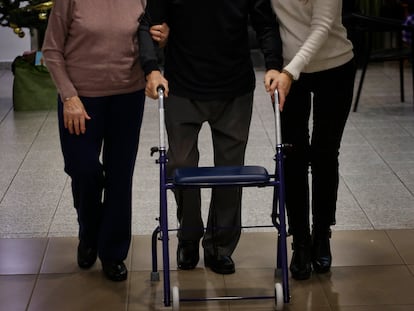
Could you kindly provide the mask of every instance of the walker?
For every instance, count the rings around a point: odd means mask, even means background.
[[[273,108],[275,120],[276,146],[276,152],[273,158],[275,162],[274,174],[269,174],[266,168],[259,166],[237,166],[180,168],[175,171],[173,178],[166,178],[166,165],[167,161],[165,139],[164,108],[164,89],[160,86],[158,90],[159,116],[159,147],[151,147],[151,155],[158,151],[159,156],[156,162],[159,166],[160,182],[160,213],[157,219],[159,223],[152,235],[152,264],[151,281],[160,281],[157,265],[157,241],[162,240],[162,256],[164,307],[171,307],[175,311],[179,310],[181,302],[207,300],[232,300],[255,299],[274,299],[275,305],[275,310],[283,310],[285,304],[289,303],[290,299],[288,278],[286,217],[285,212],[285,194],[283,160],[283,147],[281,133],[280,116],[278,92],[276,90],[271,101]],[[277,246],[275,278],[279,281],[275,283],[273,296],[247,297],[234,296],[206,297],[188,299],[181,297],[178,286],[171,287],[170,280],[169,239],[169,232],[175,229],[168,229],[167,204],[167,191],[178,187],[196,187],[203,188],[224,187],[229,186],[252,187],[274,187],[271,218],[273,225],[259,227],[275,227],[277,231]],[[244,228],[252,228],[260,226],[241,227]]]

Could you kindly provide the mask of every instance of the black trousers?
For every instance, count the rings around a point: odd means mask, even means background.
[[[243,165],[252,112],[253,92],[227,100],[199,101],[170,95],[166,100],[165,112],[169,146],[167,171],[170,177],[175,169],[181,167],[198,167],[199,157],[198,135],[204,122],[208,123],[211,129],[214,154],[214,165],[218,166]],[[239,186],[230,188],[212,189],[212,193],[206,231],[204,234],[204,226],[201,213],[201,206],[200,189],[192,189],[178,190],[174,192],[178,208],[177,215],[180,226],[177,237],[181,240],[189,240],[198,241],[203,237],[204,252],[210,254],[231,255],[237,245],[241,231],[241,204],[242,190]]]
[[[308,74],[302,73],[298,81],[293,83],[282,113],[282,133],[284,143],[293,145],[286,150],[285,172],[286,196],[289,230],[294,237],[308,235],[310,230],[310,206],[312,210],[312,225],[317,230],[325,230],[335,223],[336,206],[339,177],[339,167],[338,160],[340,145],[346,121],[348,117],[352,101],[355,70],[354,62],[352,61],[344,65],[330,70]],[[309,189],[309,165],[311,169],[312,182],[311,195]],[[313,117],[310,121],[311,110]],[[313,202],[310,204],[310,196]]]
[[[86,133],[79,135],[70,134],[63,126],[63,105],[61,101],[58,102],[58,114],[61,145],[64,158],[65,171],[71,178],[73,202],[77,212],[79,227],[79,237],[81,241],[90,247],[97,247],[100,260],[107,261],[124,260],[127,256],[131,239],[131,221],[132,181],[144,108],[145,95],[143,90],[134,93],[102,97],[80,97],[91,119],[86,122]]]

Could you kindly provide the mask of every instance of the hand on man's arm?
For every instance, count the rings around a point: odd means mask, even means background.
[[[165,47],[167,43],[169,34],[169,28],[167,24],[165,23],[163,23],[159,25],[155,25],[150,28],[150,32],[151,36],[154,41],[158,42],[158,46],[161,48]]]

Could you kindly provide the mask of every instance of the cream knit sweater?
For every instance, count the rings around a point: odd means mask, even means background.
[[[353,58],[353,47],[351,42],[347,38],[346,30],[342,24],[342,0],[271,0],[275,12],[280,24],[280,30],[283,46],[284,68],[292,74],[297,80],[301,72],[310,73],[330,69],[344,64]]]

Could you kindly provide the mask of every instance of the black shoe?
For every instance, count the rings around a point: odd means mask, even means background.
[[[290,269],[292,277],[297,280],[305,280],[310,278],[312,270],[311,263],[311,251],[310,242],[306,241],[304,242],[296,242],[292,243],[293,251],[292,257],[290,265]]]
[[[87,247],[80,242],[78,246],[77,253],[77,262],[79,267],[83,269],[88,269],[93,266],[96,261],[97,257],[97,250],[93,248],[89,247]]]
[[[107,262],[102,262],[102,268],[105,275],[109,280],[114,281],[123,281],[127,279],[128,271],[125,265],[122,261],[109,261]]]
[[[197,266],[199,259],[199,241],[185,240],[180,240],[178,244],[177,253],[177,265],[179,269],[185,270],[189,270],[193,269]]]
[[[204,258],[205,266],[210,268],[213,271],[219,274],[231,274],[235,272],[235,265],[231,257],[226,255],[210,256],[206,254],[205,253]]]
[[[332,262],[332,257],[331,253],[330,244],[331,230],[329,229],[322,232],[312,232],[312,262],[313,268],[316,273],[325,273],[329,272]]]

